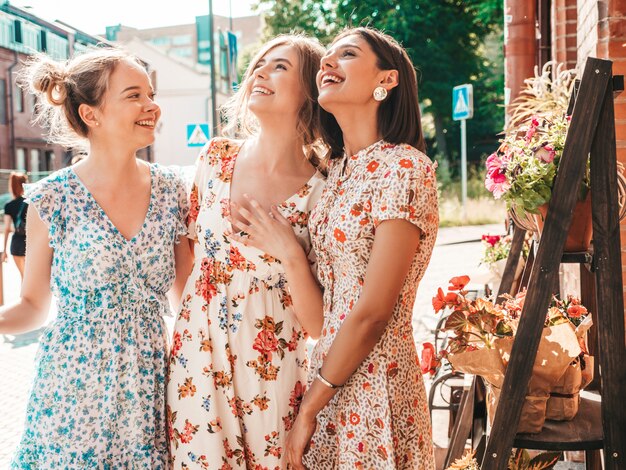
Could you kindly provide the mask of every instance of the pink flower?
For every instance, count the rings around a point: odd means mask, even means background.
[[[493,193],[495,199],[499,199],[511,186],[507,179],[505,174],[499,170],[495,170],[488,173],[485,180],[485,185],[488,190]]]
[[[500,169],[502,165],[502,161],[499,156],[497,152],[493,152],[487,159],[486,162],[486,167],[488,172],[490,172],[494,170],[495,169]]]
[[[533,127],[535,127],[539,126],[539,120],[538,116],[533,116],[531,119],[531,123]]]
[[[531,141],[536,132],[536,127],[532,126],[531,126],[526,133],[525,138],[525,139],[527,143]]]
[[[536,150],[535,155],[537,158],[545,163],[552,163],[555,157],[556,153],[550,145],[546,145]]]

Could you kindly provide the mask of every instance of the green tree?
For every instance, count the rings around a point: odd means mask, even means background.
[[[256,4],[256,8],[265,10],[264,18],[265,24],[263,35],[265,40],[278,34],[285,34],[295,32],[303,33],[318,38],[322,44],[326,44],[334,34],[335,28],[335,14],[336,2],[332,1],[300,0],[259,0]]]
[[[368,25],[383,30],[398,40],[406,49],[418,71],[420,97],[424,112],[432,115],[435,132],[434,142],[429,142],[434,152],[446,157],[451,153],[449,149],[458,148],[459,136],[458,125],[451,119],[452,87],[464,83],[474,83],[475,117],[468,122],[468,140],[469,144],[496,140],[495,135],[502,129],[504,112],[498,105],[502,103],[503,83],[503,63],[501,48],[503,9],[501,0],[367,0],[304,0],[300,2],[289,0],[260,0],[259,5],[266,8],[267,36],[294,30],[317,36],[323,43],[346,26]],[[470,147],[469,157],[475,157],[484,151],[480,145]]]

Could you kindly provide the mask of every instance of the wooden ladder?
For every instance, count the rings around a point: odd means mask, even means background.
[[[612,61],[589,58],[574,102],[572,117],[540,242],[534,258],[529,276],[525,273],[528,289],[492,428],[486,442],[478,446],[477,455],[483,470],[506,470],[512,447],[546,450],[586,450],[587,469],[601,468],[599,449],[604,449],[604,468],[614,470],[626,470],[626,407],[623,402],[626,397],[626,358],[622,274],[617,195],[617,173],[613,100],[615,92],[623,91],[623,76],[612,77]],[[558,278],[558,269],[561,262],[580,263],[582,296],[594,315],[597,338],[590,338],[590,346],[595,349],[599,372],[600,400],[582,399],[578,415],[570,422],[547,421],[541,434],[520,434],[516,433],[548,306]],[[589,154],[591,158],[591,182],[593,229],[593,259],[589,253],[563,254],[563,248]],[[447,466],[461,454],[472,427],[474,403],[479,379],[464,394],[454,427],[446,461]],[[524,230],[515,228],[511,252],[498,295],[509,291],[523,242]],[[594,269],[581,269],[590,262]]]

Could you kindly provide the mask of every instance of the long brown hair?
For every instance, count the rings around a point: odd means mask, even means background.
[[[11,172],[9,178],[8,186],[12,195],[16,198],[22,196],[24,192],[24,189],[23,185],[27,182],[27,177],[24,173],[18,172]]]
[[[280,46],[287,46],[294,47],[299,59],[299,75],[302,91],[304,95],[304,102],[298,113],[297,132],[302,136],[307,157],[315,167],[319,167],[321,162],[317,154],[317,148],[320,142],[321,132],[319,120],[318,90],[316,83],[316,76],[324,49],[317,40],[301,34],[289,34],[287,35],[279,35],[263,45],[250,62],[243,77],[240,87],[234,95],[224,106],[222,111],[226,117],[228,123],[224,130],[225,134],[237,137],[246,137],[254,134],[257,129],[256,118],[247,110],[247,104],[251,94],[247,82],[253,79],[257,63],[271,50]]]
[[[421,151],[425,151],[425,144],[421,124],[421,115],[419,106],[417,78],[415,68],[403,47],[392,37],[375,29],[367,27],[348,28],[334,38],[332,44],[347,36],[358,35],[369,44],[377,58],[377,65],[380,70],[398,70],[398,86],[389,90],[388,95],[380,104],[377,115],[378,127],[384,141],[395,144],[408,144]],[[344,144],[342,132],[336,120],[332,114],[320,109],[320,117],[323,139],[330,148],[330,158],[338,158],[342,156]]]

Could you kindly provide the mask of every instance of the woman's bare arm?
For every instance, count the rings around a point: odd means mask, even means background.
[[[16,304],[0,309],[0,333],[7,334],[18,334],[38,328],[44,323],[48,313],[51,294],[50,289],[50,280],[53,251],[49,245],[48,228],[42,220],[35,208],[31,206],[27,214],[27,234],[28,246],[25,264],[25,273],[20,298]]]

